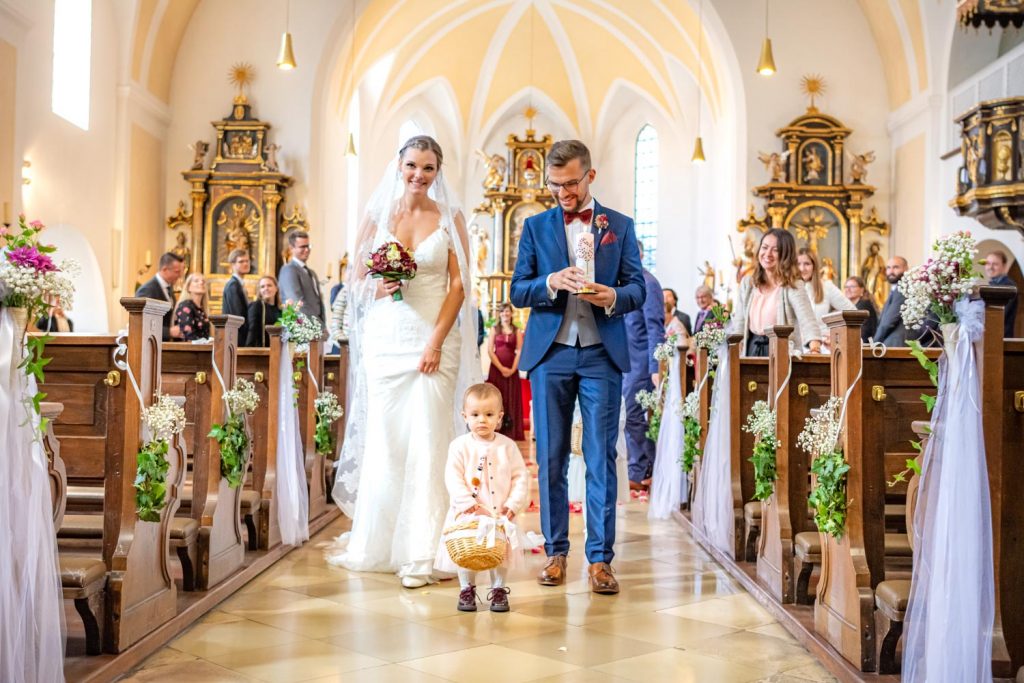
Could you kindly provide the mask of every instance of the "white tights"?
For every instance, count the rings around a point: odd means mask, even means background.
[[[491,589],[501,588],[505,586],[505,581],[507,574],[507,568],[500,566],[488,572],[491,578]],[[475,585],[475,581],[477,576],[477,572],[462,568],[459,568],[457,573],[459,580],[461,589],[465,589],[470,585]]]

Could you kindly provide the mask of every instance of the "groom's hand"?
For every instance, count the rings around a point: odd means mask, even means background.
[[[550,289],[555,291],[564,290],[573,293],[581,289],[585,281],[585,275],[584,270],[571,266],[559,271],[553,273],[548,277],[547,284]]]
[[[579,295],[579,299],[600,307],[606,309],[614,305],[616,299],[616,295],[613,288],[598,283],[588,282],[585,285],[596,291],[594,294],[585,294]]]

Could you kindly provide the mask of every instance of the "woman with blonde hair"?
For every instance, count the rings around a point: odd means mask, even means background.
[[[806,247],[799,249],[797,256],[797,266],[816,319],[819,325],[822,340],[828,340],[828,329],[823,320],[824,316],[833,311],[844,310],[855,310],[854,304],[850,303],[831,279],[822,278],[819,266],[818,256],[814,251]]]
[[[821,348],[821,332],[805,288],[799,278],[796,260],[797,248],[793,237],[787,230],[772,228],[761,237],[753,272],[741,281],[736,313],[733,317],[733,328],[743,333],[744,356],[768,356],[768,340],[765,334],[767,328],[776,325],[794,326],[792,340],[797,350],[807,345],[811,352],[818,353]]]
[[[247,311],[247,338],[244,342],[244,346],[251,347],[269,347],[269,336],[266,330],[266,326],[276,324],[281,314],[278,282],[273,275],[266,274],[260,277],[257,287],[258,299],[249,304]]]
[[[179,328],[181,339],[187,342],[198,340],[207,339],[211,336],[209,320],[207,312],[207,289],[205,277],[202,273],[193,272],[187,276],[183,285],[175,313],[175,325]]]

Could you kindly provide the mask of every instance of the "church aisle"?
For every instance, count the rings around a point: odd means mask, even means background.
[[[309,545],[292,553],[143,664],[127,681],[189,681],[193,683],[248,681],[332,681],[390,683],[491,681],[495,682],[596,683],[627,681],[687,683],[700,681],[800,683],[834,680],[674,522],[651,522],[646,519],[646,505],[634,502],[620,507],[616,568],[622,591],[617,597],[596,596],[589,593],[582,550],[569,556],[570,583],[560,588],[539,587],[532,578],[543,563],[543,554],[530,556],[529,567],[510,576],[512,613],[492,614],[483,604],[476,614],[457,613],[457,582],[444,582],[416,591],[404,590],[393,576],[349,572],[323,562],[321,546],[349,526],[344,518],[320,533]],[[581,516],[573,514],[573,546],[582,548]],[[536,512],[524,516],[527,529],[540,525]]]

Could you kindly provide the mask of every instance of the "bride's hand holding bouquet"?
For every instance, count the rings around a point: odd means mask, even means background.
[[[400,289],[402,281],[414,278],[418,269],[412,253],[397,241],[391,241],[383,244],[370,254],[366,261],[366,266],[370,275],[374,278],[379,278],[383,280],[382,285],[383,293],[391,296],[393,301],[400,301],[404,299]]]

